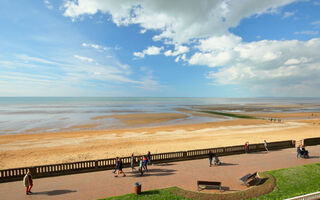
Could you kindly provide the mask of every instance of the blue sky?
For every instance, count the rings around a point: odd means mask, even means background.
[[[258,1],[254,0],[233,1],[225,0],[213,0],[203,1],[189,0],[161,1],[151,0],[147,1],[125,0],[121,1],[111,0],[68,0],[56,1],[52,0],[18,1],[0,0],[0,96],[134,96],[171,97],[252,97],[267,96],[278,97],[287,96],[304,97],[319,96],[320,74],[320,0],[305,1],[283,0]]]

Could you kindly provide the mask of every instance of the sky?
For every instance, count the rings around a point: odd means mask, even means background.
[[[246,0],[124,0],[0,0],[0,96],[89,96],[140,97],[320,97],[320,0],[268,0],[264,1]]]

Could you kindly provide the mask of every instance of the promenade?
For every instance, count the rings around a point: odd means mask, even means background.
[[[209,167],[208,159],[193,160],[154,165],[149,167],[149,171],[141,177],[136,173],[132,173],[130,168],[123,169],[128,176],[124,177],[120,176],[116,178],[110,170],[106,171],[86,173],[37,179],[34,179],[33,195],[25,195],[25,190],[22,181],[3,183],[0,184],[0,200],[21,200],[25,199],[29,200],[58,199],[72,199],[91,200],[130,193],[134,192],[134,183],[139,181],[142,185],[142,191],[177,186],[187,190],[196,191],[196,180],[221,181],[225,192],[241,190],[246,188],[239,182],[239,178],[248,173],[284,168],[301,165],[320,162],[320,146],[307,147],[310,153],[310,159],[296,159],[296,148],[285,149],[277,151],[263,152],[245,154],[220,157],[224,165]],[[205,190],[202,192],[214,192],[215,190]]]

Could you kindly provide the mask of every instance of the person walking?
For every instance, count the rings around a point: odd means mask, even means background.
[[[268,152],[268,148],[267,145],[268,147],[266,140],[264,140],[264,146],[266,151]]]
[[[302,149],[300,144],[297,148],[297,158],[301,157],[302,153],[301,149]]]
[[[249,142],[247,141],[244,146],[245,152],[246,153],[250,152],[249,151]]]
[[[33,186],[33,182],[31,174],[31,172],[28,168],[27,174],[24,176],[23,181],[24,185],[26,188],[26,195],[28,195],[32,194],[31,189]]]
[[[131,159],[131,170],[134,171],[135,169],[134,165],[135,161],[135,158],[133,153],[132,152]]]
[[[118,163],[119,157],[116,157],[115,162],[115,168],[113,172],[115,174],[118,168],[119,162]]]
[[[149,150],[147,156],[148,161],[148,165],[152,165],[151,160],[151,154]]]
[[[118,157],[117,173],[115,176],[115,177],[119,177],[117,176],[121,173],[122,173],[124,178],[126,175],[123,170],[123,164],[121,159],[119,158]]]
[[[144,175],[143,174],[143,158],[141,157],[138,159],[139,163],[139,168],[140,176]]]
[[[146,156],[143,156],[143,167],[145,171],[148,171],[147,164],[148,164],[148,160]]]
[[[212,162],[214,155],[211,150],[210,150],[208,154],[209,158],[209,167],[213,166],[212,165]]]

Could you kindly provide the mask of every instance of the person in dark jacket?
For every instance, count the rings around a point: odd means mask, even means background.
[[[116,157],[115,162],[115,168],[113,172],[115,174],[118,168],[119,161],[118,163],[119,157]]]
[[[147,156],[148,161],[148,165],[152,165],[151,160],[151,154],[149,150]]]
[[[118,157],[117,164],[117,175],[114,176],[117,177],[118,177],[119,173],[122,173],[124,178],[126,175],[123,170],[123,164],[121,159],[119,158]]]
[[[211,150],[210,150],[208,154],[209,160],[209,167],[213,166],[212,165],[212,162],[214,155]]]
[[[143,156],[143,167],[145,171],[148,171],[147,164],[148,164],[148,160],[146,156]]]
[[[297,158],[301,157],[301,152],[302,154],[301,150],[301,146],[300,144],[297,148]]]

